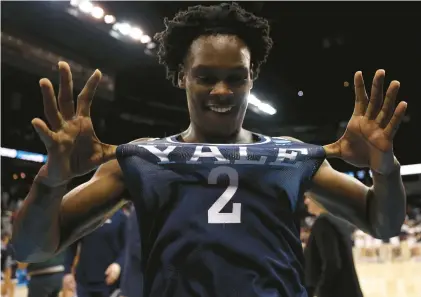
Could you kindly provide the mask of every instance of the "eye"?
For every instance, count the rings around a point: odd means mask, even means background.
[[[245,83],[246,81],[247,83],[247,78],[243,76],[237,75],[233,76],[231,76],[226,79],[227,83],[232,84],[236,84],[236,85]]]
[[[197,79],[199,83],[206,84],[212,84],[216,83],[217,79],[213,77],[209,76],[198,76]]]

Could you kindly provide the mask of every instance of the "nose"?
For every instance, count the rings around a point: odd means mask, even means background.
[[[210,93],[211,95],[222,96],[228,96],[233,94],[233,93],[227,84],[223,82],[219,82],[213,87]]]

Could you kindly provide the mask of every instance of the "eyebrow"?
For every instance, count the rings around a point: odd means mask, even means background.
[[[207,71],[212,70],[227,70],[237,72],[248,72],[248,68],[242,65],[241,66],[229,67],[217,67],[205,65],[200,64],[191,68],[195,72]]]

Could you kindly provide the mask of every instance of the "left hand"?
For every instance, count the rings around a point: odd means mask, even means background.
[[[121,271],[121,269],[120,265],[116,263],[113,263],[109,265],[105,272],[106,277],[105,281],[107,285],[111,285],[115,283],[118,279],[120,275]]]
[[[358,167],[368,167],[373,171],[379,174],[386,175],[393,171],[396,167],[393,151],[393,140],[401,122],[403,120],[407,106],[407,102],[401,102],[395,107],[395,101],[401,84],[397,81],[391,82],[384,98],[383,93],[383,87],[385,75],[385,70],[377,70],[372,84],[370,100],[368,98],[365,87],[363,77],[361,72],[356,72],[354,80],[356,95],[354,111],[343,136],[337,141],[324,147],[328,157],[338,157],[351,164]]]

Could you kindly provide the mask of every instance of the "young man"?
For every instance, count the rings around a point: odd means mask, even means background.
[[[168,79],[186,92],[191,122],[187,130],[178,135],[161,139],[142,139],[118,147],[102,143],[95,135],[90,117],[90,105],[102,73],[96,70],[79,95],[76,111],[74,110],[71,71],[66,63],[59,63],[61,82],[57,102],[51,82],[43,78],[40,83],[44,99],[45,113],[51,127],[38,118],[31,122],[48,150],[48,161],[37,176],[14,225],[14,242],[19,261],[38,261],[50,257],[98,226],[124,203],[120,198],[127,185],[136,209],[142,245],[143,296],[307,296],[303,284],[302,249],[294,214],[304,192],[309,187],[323,198],[321,203],[375,237],[386,238],[398,234],[405,215],[405,195],[400,173],[400,166],[393,153],[393,139],[406,110],[406,103],[402,102],[394,109],[399,83],[393,80],[383,99],[384,70],[376,72],[369,102],[361,72],[355,74],[356,96],[355,108],[345,133],[337,142],[322,147],[303,143],[290,138],[273,138],[253,133],[242,128],[251,87],[272,46],[268,22],[245,11],[236,4],[223,4],[212,6],[196,6],[178,13],[173,20],[165,20],[166,30],[157,34],[160,62],[166,66]],[[373,172],[374,186],[370,189],[358,181],[336,171],[325,160],[334,157],[362,167],[370,167]],[[73,177],[85,174],[100,166],[92,179],[64,196],[66,185]]]

